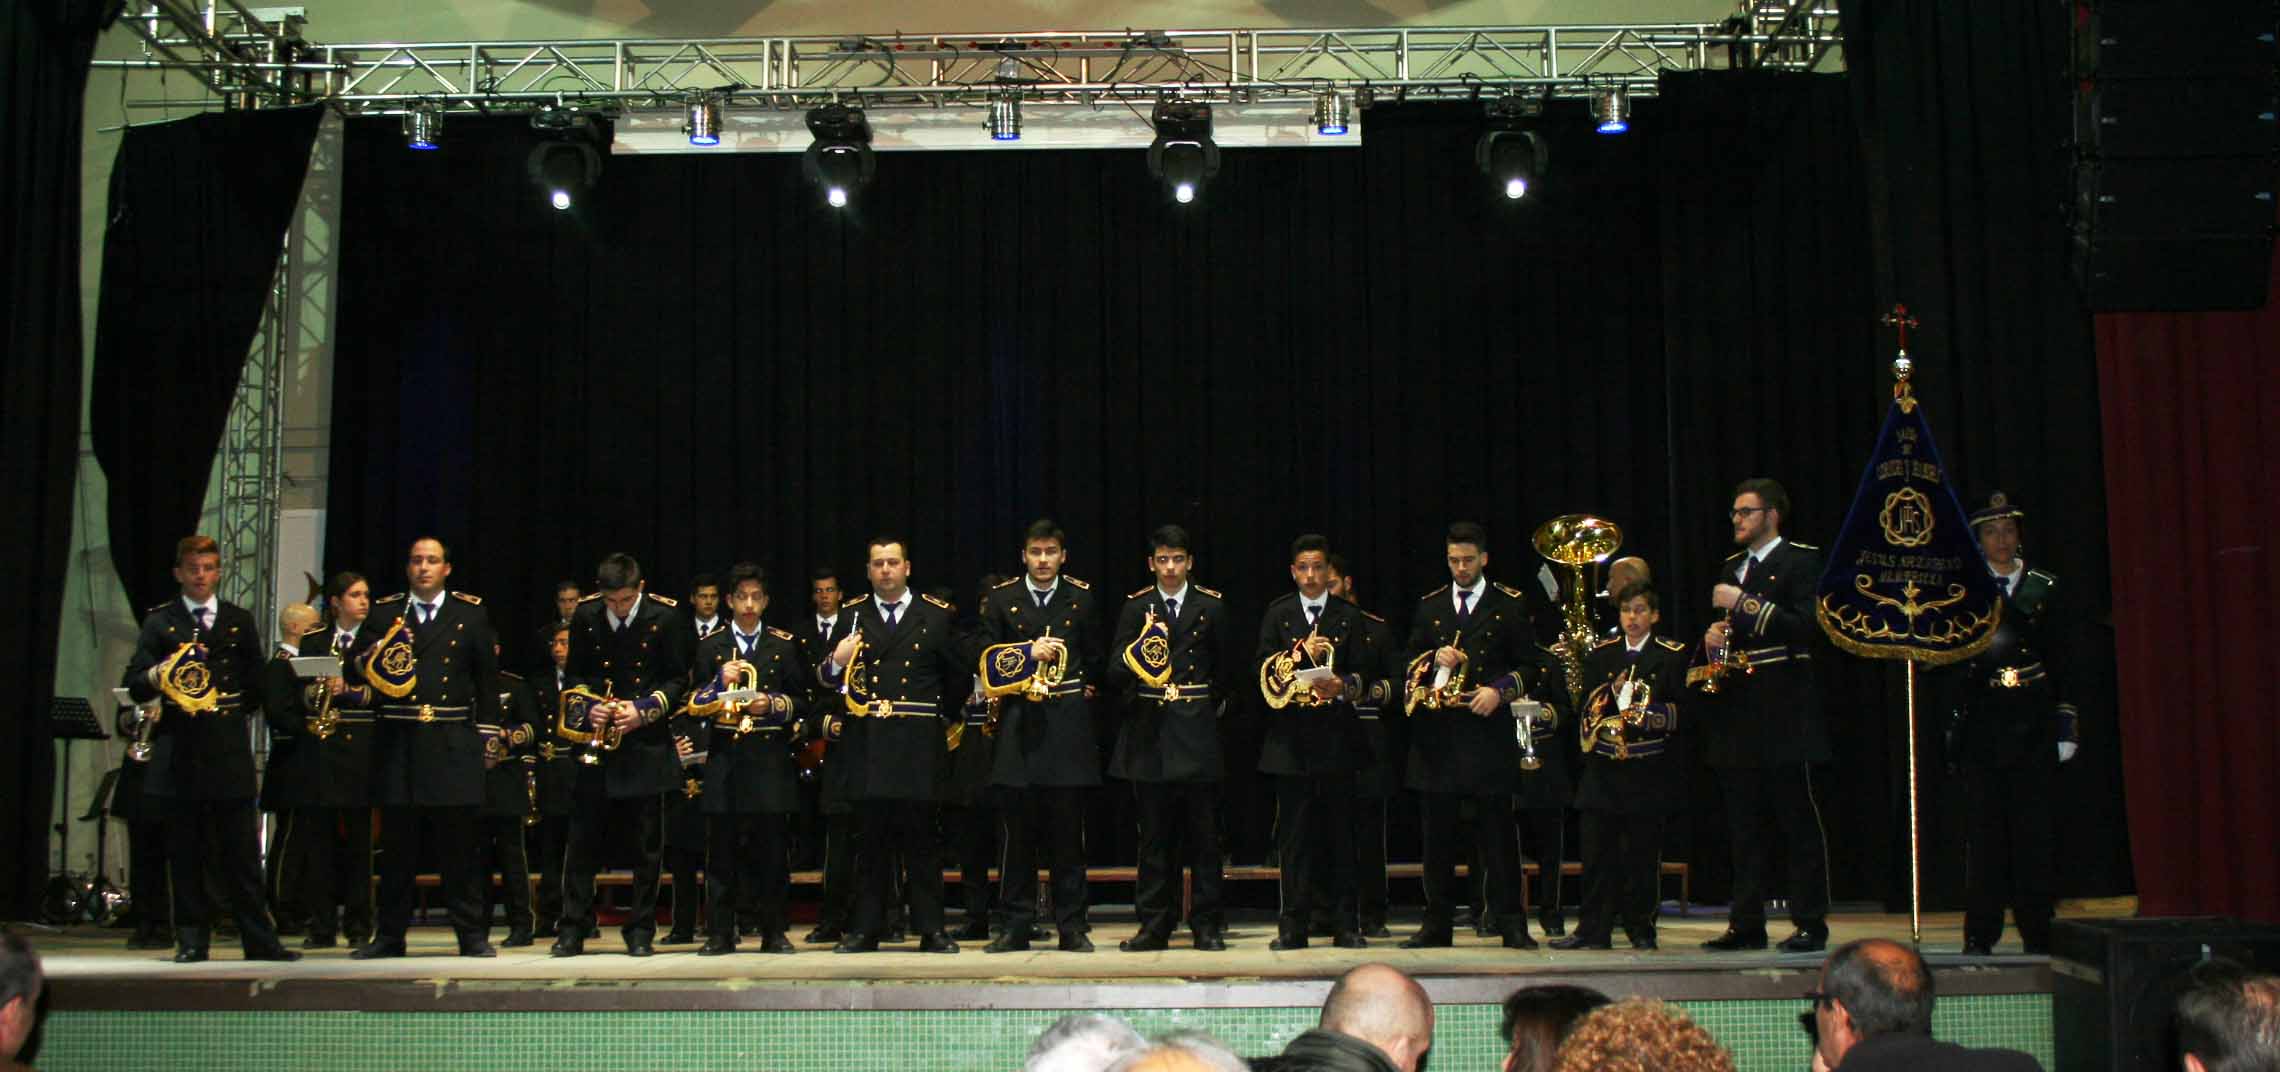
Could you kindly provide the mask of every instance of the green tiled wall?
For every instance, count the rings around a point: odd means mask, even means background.
[[[161,1068],[189,1072],[297,1070],[414,1072],[528,1070],[550,1072],[724,1069],[754,1072],[838,1072],[1017,1069],[1031,1039],[1060,1014],[1052,1011],[975,1010],[934,1012],[816,1011],[637,1013],[60,1013],[50,1018],[38,1067],[47,1072]],[[1798,1072],[1808,1065],[1807,1045],[1795,1019],[1803,1001],[1684,1002],[1690,1014],[1733,1051],[1743,1072]],[[1971,1045],[2000,1045],[2028,1051],[2048,1067],[2053,1057],[2049,999],[2046,995],[1941,998],[1935,1029],[1939,1038]],[[1314,1022],[1310,1009],[1197,1009],[1193,1010],[1106,1010],[1151,1035],[1182,1028],[1210,1033],[1244,1055],[1272,1054]],[[1437,1072],[1495,1069],[1501,1056],[1495,1005],[1440,1006],[1431,1066]]]

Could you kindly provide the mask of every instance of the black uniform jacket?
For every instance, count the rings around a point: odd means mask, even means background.
[[[1260,667],[1271,657],[1289,650],[1312,631],[1333,643],[1333,668],[1345,681],[1345,693],[1330,703],[1312,706],[1295,703],[1266,712],[1267,724],[1258,770],[1277,775],[1353,774],[1367,763],[1368,750],[1353,703],[1368,689],[1367,679],[1355,669],[1364,618],[1357,606],[1334,596],[1328,598],[1317,622],[1309,625],[1299,592],[1293,591],[1273,600],[1264,611],[1249,677],[1251,689],[1256,695]]]
[[[822,765],[817,774],[819,785],[819,807],[827,814],[844,813],[849,808],[857,764],[846,761],[848,746],[844,740],[822,743]],[[802,614],[790,630],[800,647],[801,665],[812,669],[819,667],[827,660],[836,644],[855,629],[856,611],[843,603],[829,636],[819,635],[812,609]],[[824,720],[840,709],[841,699],[836,690],[821,689],[811,673],[809,680],[810,715],[804,735],[810,743],[802,748],[811,748],[824,739]],[[986,766],[980,774],[986,783],[988,772]]]
[[[373,797],[382,806],[471,807],[482,804],[485,792],[483,745],[477,725],[495,706],[499,690],[495,632],[478,597],[451,590],[442,598],[432,620],[423,626],[404,592],[377,600],[346,660],[356,705],[369,706],[375,715]],[[412,632],[416,679],[412,691],[401,698],[388,697],[363,678],[363,657],[381,643],[399,619]]]
[[[2026,568],[2004,601],[2002,620],[1990,645],[1979,655],[1950,671],[1962,717],[1961,753],[1953,758],[1962,766],[1977,769],[1996,769],[2031,764],[2055,764],[2058,740],[2078,740],[2076,709],[2066,689],[2069,679],[2067,662],[2073,646],[2067,633],[2080,624],[2079,612],[2071,606],[2070,591],[2052,573]]]
[[[1785,540],[1769,552],[1740,585],[1744,596],[1731,612],[1730,658],[1747,661],[1749,672],[1726,672],[1716,695],[1704,705],[1700,723],[1705,759],[1710,766],[1745,768],[1828,761],[1830,751],[1813,664],[1822,635],[1814,609],[1824,558],[1817,548]],[[1745,555],[1738,553],[1725,561],[1718,574],[1719,583],[1732,583]]]
[[[844,763],[843,799],[936,802],[943,796],[947,773],[946,725],[959,717],[958,704],[970,684],[979,651],[954,628],[948,604],[906,589],[895,628],[888,630],[875,597],[858,597],[846,606],[857,615],[873,700],[861,717],[850,713],[839,691],[841,674],[833,674],[828,650],[817,670],[819,682],[831,693],[818,705],[844,725],[841,736],[833,745],[825,767]]]
[[[1357,792],[1364,797],[1385,797],[1401,790],[1406,769],[1407,727],[1400,700],[1400,684],[1405,667],[1401,664],[1401,648],[1386,619],[1365,610],[1353,667],[1370,682],[1356,706],[1367,757],[1357,777]]]
[[[1522,773],[1515,720],[1506,706],[1481,717],[1462,704],[1441,708],[1419,704],[1409,718],[1410,744],[1406,781],[1411,790],[1472,795],[1516,793],[1523,808],[1565,807],[1572,797],[1573,747],[1558,744],[1573,735],[1537,730],[1534,744],[1542,766],[1537,771]],[[1563,672],[1537,643],[1526,597],[1517,589],[1493,582],[1483,585],[1481,595],[1460,624],[1450,589],[1446,585],[1423,597],[1416,606],[1402,664],[1404,671],[1419,656],[1452,644],[1466,655],[1466,688],[1497,687],[1507,703],[1526,695],[1552,707],[1561,726],[1569,722]]]
[[[496,737],[506,750],[506,756],[485,772],[485,798],[478,814],[494,817],[522,817],[529,813],[533,774],[525,760],[533,754],[541,721],[534,693],[526,679],[509,671],[500,671],[498,700],[478,725],[485,738]]]
[[[370,807],[374,802],[371,786],[376,730],[368,702],[351,690],[333,698],[332,709],[337,724],[333,734],[322,739],[305,732],[306,720],[316,713],[303,709],[298,716],[304,731],[294,750],[301,806],[337,808]],[[335,631],[329,628],[302,638],[299,647],[304,656],[342,654],[354,648],[354,640],[335,651]],[[368,635],[368,629],[360,628],[356,640]]]
[[[581,777],[588,777],[594,784],[592,795],[598,799],[604,796],[601,787],[603,776],[600,768],[588,767],[577,761],[581,746],[561,737],[558,732],[561,692],[582,683],[574,676],[565,675],[558,685],[555,668],[547,667],[530,681],[541,725],[537,726],[532,753],[526,760],[535,766],[540,814],[549,817],[568,816],[577,797],[577,788]]]
[[[621,629],[612,629],[604,599],[599,591],[583,598],[571,617],[569,671],[595,692],[634,702],[642,712],[644,724],[627,732],[603,764],[609,798],[626,799],[681,791],[683,777],[667,721],[682,706],[682,692],[693,655],[693,630],[672,599],[646,592],[635,605],[632,619]]]
[[[1595,740],[1582,742],[1582,773],[1575,803],[1579,810],[1635,814],[1666,814],[1682,810],[1689,798],[1689,760],[1680,750],[1693,695],[1683,688],[1689,658],[1687,645],[1665,637],[1649,637],[1635,660],[1627,654],[1626,640],[1620,636],[1597,644],[1583,663],[1588,707],[1605,689],[1610,709],[1620,685],[1627,680],[1636,689],[1649,689],[1645,711],[1638,723],[1614,729],[1625,747]]]
[[[211,626],[201,634],[187,606],[177,597],[146,612],[135,651],[121,681],[138,703],[161,695],[146,673],[194,638],[205,645],[208,671],[221,703],[220,709],[192,717],[167,700],[152,735],[153,752],[143,774],[142,791],[149,796],[193,800],[250,799],[257,791],[247,720],[260,705],[259,675],[265,659],[253,617],[242,608],[218,599]]]
[[[757,691],[784,698],[789,709],[782,714],[753,712],[750,731],[737,733],[742,716],[730,724],[684,714],[676,728],[707,752],[698,802],[704,815],[788,814],[799,810],[798,773],[793,757],[795,729],[811,706],[812,680],[801,660],[799,645],[790,632],[763,625],[750,653],[740,652],[736,629],[732,625],[699,642],[685,694],[693,696],[698,689],[717,679],[722,666],[739,657],[754,667]]]
[[[1101,756],[1086,685],[1099,682],[1102,658],[1096,597],[1085,582],[1063,575],[1041,608],[1022,577],[1007,581],[986,594],[979,612],[981,644],[1027,643],[1049,632],[1068,647],[1063,682],[1045,699],[1033,702],[1019,695],[1002,697],[999,729],[993,751],[992,784],[1007,786],[1091,786],[1101,784]]]
[[[1169,621],[1172,700],[1164,700],[1165,690],[1143,686],[1123,660],[1123,652],[1139,637],[1149,612],[1166,621],[1167,611],[1161,591],[1153,584],[1125,598],[1105,659],[1104,683],[1125,694],[1126,715],[1108,768],[1111,776],[1137,782],[1218,782],[1225,774],[1216,712],[1237,690],[1241,676],[1223,676],[1214,669],[1225,610],[1220,594],[1190,583],[1181,599],[1176,621]]]
[[[283,648],[275,649],[261,672],[261,712],[270,734],[269,755],[261,777],[259,804],[262,811],[283,812],[305,805],[307,776],[304,766],[304,749],[314,741],[304,741],[304,721],[308,713],[302,702],[302,682],[295,676],[290,661],[292,654]]]

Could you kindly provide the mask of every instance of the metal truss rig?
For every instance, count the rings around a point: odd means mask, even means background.
[[[306,42],[298,9],[247,10],[236,0],[137,0],[128,22],[144,43],[144,59],[97,61],[106,68],[191,70],[228,107],[270,107],[325,101],[350,114],[389,114],[418,109],[513,112],[557,103],[610,111],[670,106],[709,95],[741,108],[800,109],[833,100],[875,107],[977,106],[1012,94],[1028,105],[1139,104],[1167,97],[1237,104],[1309,99],[1331,90],[1370,100],[1465,97],[1508,90],[1581,98],[1611,86],[1650,95],[1661,72],[1729,67],[1818,69],[1839,44],[1836,0],[1747,0],[1736,15],[1720,22],[1551,26],[1181,30],[335,44]],[[130,107],[181,106],[182,102],[130,101]]]

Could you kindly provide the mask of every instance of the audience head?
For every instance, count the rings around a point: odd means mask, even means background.
[[[2195,967],[2193,985],[2179,998],[2177,1009],[2177,1035],[2185,1072],[2270,1072],[2280,1068],[2280,975],[2256,973],[2230,961],[2212,960]]]
[[[39,959],[25,939],[13,933],[0,933],[0,1061],[19,1061],[28,1057],[27,1044],[36,1032],[44,983]]]
[[[1432,1004],[1423,988],[1399,969],[1380,963],[1359,965],[1343,974],[1332,988],[1321,1012],[1318,1028],[1369,1043],[1385,1054],[1400,1072],[1415,1072],[1431,1045],[1434,1016]]]
[[[1578,1021],[1559,1051],[1556,1068],[1561,1072],[1735,1072],[1734,1060],[1713,1038],[1675,1006],[1651,999],[1632,998],[1595,1009]]]
[[[1246,1072],[1249,1066],[1242,1058],[1211,1037],[1195,1032],[1176,1032],[1157,1039],[1143,1051],[1123,1058],[1109,1068],[1109,1072]]]
[[[1101,1014],[1086,1013],[1064,1016],[1044,1030],[1033,1043],[1023,1066],[1023,1072],[1100,1072],[1125,1059],[1145,1052],[1149,1047],[1140,1034],[1121,1020]]]
[[[1500,1032],[1509,1049],[1502,1067],[1507,1072],[1550,1072],[1556,1066],[1558,1049],[1582,1016],[1609,1003],[1610,999],[1596,990],[1572,985],[1546,985],[1519,988],[1505,999]]]
[[[1867,939],[1845,944],[1832,953],[1823,966],[1820,987],[1814,994],[1819,1053],[1831,1069],[1838,1067],[1847,1051],[1862,1041],[1889,1035],[1913,1035],[1929,1038],[1935,993],[1931,972],[1913,948],[1887,939]]]

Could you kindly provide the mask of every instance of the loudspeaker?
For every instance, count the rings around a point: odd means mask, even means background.
[[[2280,2],[2238,0],[2096,0],[2077,24],[2075,35],[2075,194],[2072,229],[2076,275],[2092,310],[2256,308],[2267,296],[2275,214],[2276,156],[2280,149],[2280,84],[2275,83],[2275,28]]]
[[[2264,971],[2280,971],[2280,926],[2246,923],[2220,916],[2167,919],[2060,920],[2053,925],[2051,940],[2055,1072],[2170,1072],[2179,1067],[2173,1020],[2176,1000],[2188,985],[2191,968],[2205,959],[2224,958]]]

